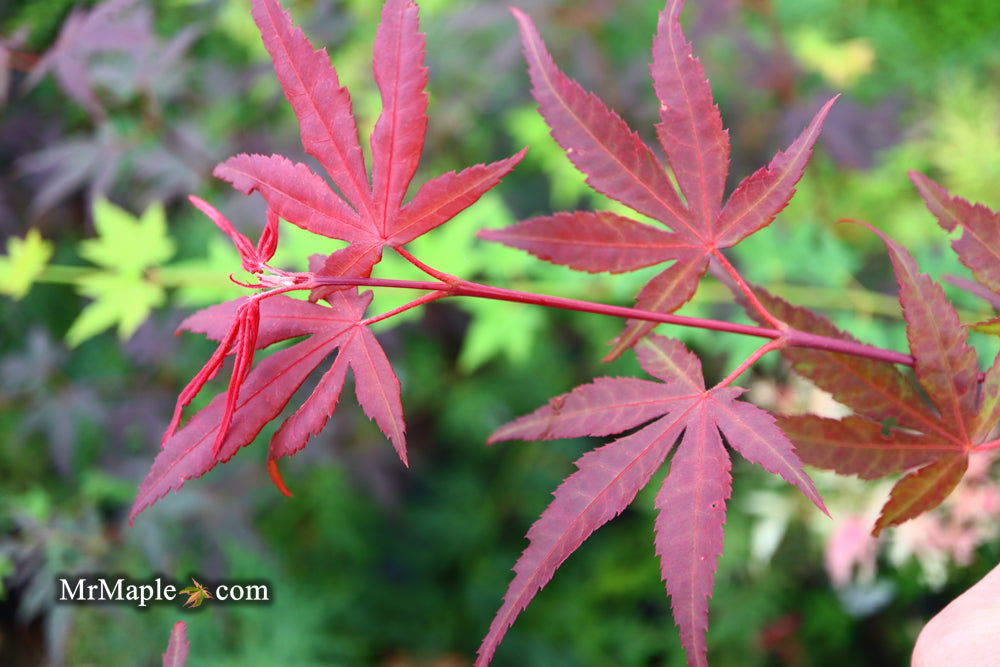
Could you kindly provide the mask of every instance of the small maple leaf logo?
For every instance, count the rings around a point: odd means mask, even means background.
[[[181,594],[188,595],[188,599],[183,606],[193,608],[198,607],[207,599],[212,599],[213,597],[205,588],[204,586],[192,577],[193,586],[186,587],[178,592]]]

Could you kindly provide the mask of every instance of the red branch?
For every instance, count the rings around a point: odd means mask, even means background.
[[[339,286],[389,287],[443,292],[447,296],[465,296],[507,301],[617,317],[705,329],[772,339],[782,339],[787,346],[809,348],[852,355],[890,363],[912,366],[914,362],[911,355],[859,343],[802,332],[792,328],[781,330],[716,320],[647,311],[632,308],[537,294],[489,286],[462,280],[450,285],[443,282],[313,276],[307,287]]]

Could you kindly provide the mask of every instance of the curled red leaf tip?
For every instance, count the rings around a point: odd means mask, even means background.
[[[188,200],[204,214],[221,230],[230,238],[240,255],[242,268],[250,273],[261,273],[267,268],[266,264],[273,256],[277,248],[279,216],[269,207],[267,214],[267,222],[255,247],[247,237],[236,230],[230,221],[219,211],[207,202],[196,196],[190,195]]]
[[[276,250],[278,239],[278,227],[279,217],[275,211],[269,208],[267,212],[267,221],[257,245],[257,253],[262,263],[268,262],[273,256]]]

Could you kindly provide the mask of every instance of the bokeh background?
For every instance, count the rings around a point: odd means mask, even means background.
[[[3,0],[0,7],[0,395],[0,664],[156,665],[175,620],[187,620],[192,665],[467,665],[499,604],[527,531],[577,457],[595,442],[507,443],[487,450],[484,440],[494,427],[597,375],[640,372],[630,358],[604,366],[598,360],[621,324],[604,318],[498,303],[436,303],[378,332],[402,381],[412,466],[406,471],[348,394],[327,429],[282,469],[296,497],[285,500],[266,479],[264,439],[126,526],[131,497],[154,456],[177,394],[214,348],[196,335],[173,336],[175,327],[192,309],[240,294],[226,279],[239,260],[226,239],[184,200],[191,192],[205,197],[253,236],[263,220],[261,200],[239,195],[210,176],[214,164],[238,152],[279,153],[303,160],[293,114],[281,94],[244,0]],[[907,169],[922,170],[966,198],[1000,208],[1000,3],[989,0],[691,0],[682,20],[706,69],[733,140],[733,184],[794,138],[823,100],[842,92],[796,198],[775,223],[731,252],[746,275],[796,303],[818,309],[869,343],[904,350],[901,321],[885,252],[871,234],[836,219],[867,219],[907,245],[931,275],[968,277],[906,179]],[[739,463],[710,619],[710,657],[716,665],[903,665],[923,622],[1000,561],[998,474],[983,460],[944,507],[875,541],[865,537],[888,486],[816,475],[835,518],[829,521],[763,471]],[[587,189],[535,113],[513,22],[502,1],[427,0],[421,2],[430,71],[430,125],[419,179],[531,147],[521,167],[467,213],[412,245],[416,255],[445,271],[519,289],[625,304],[649,275],[578,275],[472,238],[475,231],[558,210],[611,206]],[[652,493],[647,488],[628,511],[590,538],[518,620],[495,658],[496,665],[680,665],[684,662],[652,548]],[[560,64],[652,140],[657,106],[647,72],[659,0],[523,0]],[[271,582],[275,598],[269,605],[134,608],[54,605],[55,575],[93,572],[215,581],[244,577]],[[380,108],[369,66],[379,2],[286,0],[314,43],[327,46],[367,135]],[[783,412],[839,410],[829,399],[768,357],[741,380],[757,403]],[[757,344],[733,335],[669,329],[704,358],[709,381],[719,378]],[[743,320],[723,286],[708,279],[684,313]],[[325,247],[286,224],[277,261],[291,269]],[[948,284],[964,322],[993,313],[989,305]],[[996,341],[972,334],[984,359],[996,354]],[[408,267],[386,261],[379,275],[407,278]],[[401,296],[379,292],[373,309],[386,310]]]

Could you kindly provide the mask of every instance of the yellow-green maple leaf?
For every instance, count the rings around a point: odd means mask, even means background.
[[[13,237],[9,239],[6,256],[0,257],[0,292],[19,300],[27,293],[38,276],[44,271],[53,252],[52,244],[42,238],[37,229],[30,229],[24,239]]]
[[[165,213],[161,203],[153,204],[138,218],[103,198],[94,202],[94,222],[98,237],[81,242],[79,251],[81,256],[102,268],[80,279],[79,284],[80,293],[93,299],[74,321],[66,335],[67,344],[74,346],[107,329],[117,325],[118,335],[123,340],[132,336],[154,308],[165,303],[164,288],[149,279],[148,270],[161,265],[175,254],[175,243],[168,237]]]

